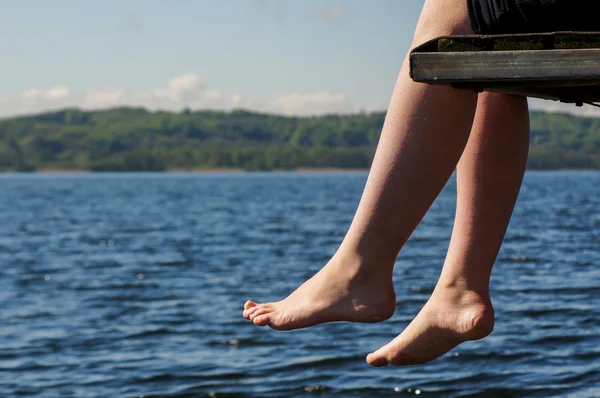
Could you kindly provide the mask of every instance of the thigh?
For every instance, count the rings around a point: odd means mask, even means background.
[[[470,21],[474,32],[480,34],[538,33],[556,31],[600,31],[600,1],[596,0],[467,0]]]

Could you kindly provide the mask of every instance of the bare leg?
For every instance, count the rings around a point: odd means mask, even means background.
[[[526,98],[496,94],[486,93],[480,95],[474,124],[469,141],[457,169],[458,200],[455,224],[449,249],[440,279],[431,297],[421,311],[400,336],[367,358],[368,363],[375,366],[417,364],[435,359],[466,340],[480,339],[491,333],[494,322],[494,314],[489,295],[489,282],[492,268],[506,231],[520,187],[526,164],[529,140],[529,122]]]
[[[398,78],[368,181],[353,222],[339,250],[323,269],[284,300],[276,303],[259,304],[249,301],[245,304],[243,316],[260,326],[268,325],[276,329],[295,329],[331,321],[377,322],[390,317],[395,309],[395,294],[392,281],[392,271],[396,256],[452,174],[468,140],[476,107],[477,95],[471,91],[414,83],[409,76],[406,60]],[[414,40],[415,45],[442,35],[471,33],[465,0],[427,0],[417,27]]]

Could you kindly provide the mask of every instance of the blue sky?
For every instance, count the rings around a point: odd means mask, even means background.
[[[226,109],[242,107],[261,111],[300,115],[325,113],[382,110],[386,108],[401,63],[408,49],[423,0],[321,0],[115,0],[93,1],[69,0],[26,0],[18,1],[0,0],[0,48],[2,59],[3,83],[0,87],[0,117],[71,106],[93,109],[122,105],[178,110],[184,107]]]

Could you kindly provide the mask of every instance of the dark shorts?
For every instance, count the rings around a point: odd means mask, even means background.
[[[503,34],[526,33],[539,33],[557,31],[600,31],[600,0],[466,0],[468,4],[470,23],[475,34]]]

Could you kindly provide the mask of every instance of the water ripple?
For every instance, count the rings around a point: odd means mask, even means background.
[[[241,318],[241,306],[246,299],[278,300],[320,269],[338,247],[352,218],[366,180],[366,173],[324,174],[269,173],[218,175],[170,174],[0,175],[0,316],[0,396],[129,397],[378,397],[403,396],[476,397],[600,397],[600,332],[600,250],[600,194],[600,173],[528,173],[505,241],[492,276],[492,293],[497,315],[496,330],[485,340],[467,343],[429,364],[401,369],[367,367],[364,356],[402,331],[430,296],[442,266],[452,227],[456,189],[452,183],[447,186],[399,256],[394,273],[399,309],[391,320],[375,325],[336,323],[288,333],[256,328]]]

